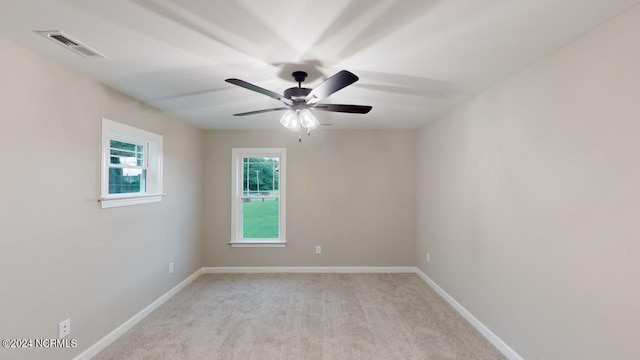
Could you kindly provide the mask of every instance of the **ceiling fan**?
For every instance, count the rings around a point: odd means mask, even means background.
[[[333,104],[318,104],[332,94],[356,82],[359,78],[354,74],[346,70],[342,70],[328,78],[314,89],[306,88],[300,86],[307,76],[305,71],[296,71],[291,74],[299,86],[286,89],[282,95],[260,87],[239,79],[231,78],[224,81],[262,94],[280,101],[286,106],[275,108],[259,110],[234,114],[234,116],[244,116],[269,112],[287,110],[280,121],[283,126],[292,131],[301,132],[302,128],[306,128],[308,133],[320,125],[310,110],[319,110],[323,111],[362,114],[367,114],[373,106]]]

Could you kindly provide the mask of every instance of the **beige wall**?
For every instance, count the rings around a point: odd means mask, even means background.
[[[640,41],[640,8],[637,7],[542,60],[445,117],[423,127],[417,134],[417,263],[422,270],[526,359],[635,359],[640,357],[640,262],[636,259],[640,251]],[[431,252],[431,263],[425,261],[425,251]]]
[[[78,340],[79,348],[68,350],[0,349],[0,358],[49,359],[69,359],[97,341],[201,267],[202,225],[202,164],[203,132],[163,114],[111,89],[19,47],[0,39],[0,164],[0,292],[0,338],[57,338],[57,323],[71,317],[71,337]],[[97,201],[99,194],[99,147],[102,116],[164,135],[164,189],[167,195],[161,203],[100,210]],[[175,262],[175,273],[168,274],[169,261]]]
[[[274,131],[207,131],[205,143],[205,243],[204,249],[205,266],[415,266],[415,260],[415,137],[413,131],[335,131],[323,129],[314,131],[311,136],[304,136],[302,144],[297,142],[297,135],[283,129]],[[287,248],[229,248],[230,233],[231,149],[235,147],[283,147],[287,149]],[[315,255],[315,245],[322,245],[322,255]]]

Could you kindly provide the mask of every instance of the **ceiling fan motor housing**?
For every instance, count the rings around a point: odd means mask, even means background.
[[[297,87],[293,87],[284,91],[284,97],[293,100],[294,102],[299,101],[304,101],[305,97],[310,93],[312,89],[308,88]]]

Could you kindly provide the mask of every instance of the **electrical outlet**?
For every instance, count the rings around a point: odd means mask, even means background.
[[[69,335],[70,335],[70,319],[67,319],[59,323],[59,339],[61,339]]]
[[[316,251],[315,249],[316,254],[321,254],[321,246],[316,246]]]
[[[174,264],[175,263],[171,262],[169,264],[169,272],[170,274],[173,273],[174,269]]]
[[[429,263],[430,261],[430,253],[428,252],[426,252],[426,262]]]

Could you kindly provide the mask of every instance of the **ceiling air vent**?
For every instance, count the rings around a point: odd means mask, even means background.
[[[52,30],[48,31],[34,31],[37,33],[66,48],[84,57],[89,58],[105,58],[105,56],[92,49],[58,30]]]

